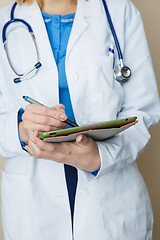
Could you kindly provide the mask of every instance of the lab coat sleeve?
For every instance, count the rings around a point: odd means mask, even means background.
[[[142,20],[140,14],[133,5],[129,2],[126,8],[125,33],[124,36],[124,62],[131,68],[133,73],[131,79],[123,85],[124,95],[123,103],[120,112],[116,114],[118,119],[133,116],[138,116],[138,123],[122,133],[103,142],[97,142],[98,147],[101,160],[101,168],[96,178],[115,170],[123,168],[135,161],[138,156],[146,146],[150,138],[149,129],[160,120],[160,105],[156,82],[150,54],[146,39]],[[90,180],[94,179],[94,177],[86,173],[86,177]],[[132,18],[132,14],[137,16]]]
[[[3,55],[4,57],[3,45],[1,41],[0,44],[0,75],[0,157],[10,158],[14,157],[18,155],[27,155],[27,154],[24,150],[23,151],[19,140],[18,133],[18,113],[20,106],[15,104],[14,108],[12,103],[16,100],[14,98],[12,102],[12,98],[15,96],[14,95],[10,95],[7,89],[8,86],[6,84],[7,80],[5,74],[5,68],[3,64]],[[2,26],[4,26],[4,23],[9,20],[10,13],[11,7],[14,4],[11,4],[0,11],[0,31],[2,35]],[[6,20],[3,16],[7,16]]]
[[[2,94],[0,90],[0,156],[3,157],[8,158],[16,156],[20,154],[24,155],[28,155],[27,154],[24,150],[23,151],[19,140],[18,133],[18,114],[19,108],[8,111],[7,112],[7,107]]]

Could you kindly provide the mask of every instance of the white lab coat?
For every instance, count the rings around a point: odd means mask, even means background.
[[[151,240],[153,219],[150,201],[146,187],[135,161],[146,145],[150,137],[148,130],[151,126],[158,122],[160,115],[159,99],[150,55],[145,36],[140,14],[130,1],[124,0],[107,0],[108,5],[124,56],[124,61],[133,71],[132,78],[126,83],[122,85],[113,79],[113,57],[108,50],[112,44],[116,50],[101,0],[78,0],[77,10],[66,54],[66,71],[73,109],[78,125],[132,116],[138,116],[139,123],[117,136],[103,142],[97,142],[101,159],[101,168],[99,174],[95,177],[89,173],[78,169],[78,183],[75,204],[73,240]],[[4,51],[2,42],[0,42],[0,148],[0,154],[6,158],[5,165],[2,176],[2,215],[5,240],[72,240],[72,234],[70,209],[63,165],[52,161],[37,159],[23,151],[19,142],[17,124],[17,113],[20,108],[25,108],[27,104],[21,97],[27,95],[50,107],[57,105],[59,101],[58,90],[58,72],[40,10],[36,2],[30,6],[23,5],[16,8],[15,17],[25,19],[33,28],[37,41],[42,68],[35,77],[16,85],[13,80],[16,76],[10,68]],[[8,33],[10,54],[17,69],[22,72],[30,67],[32,60],[36,61],[28,32],[20,26],[12,31],[12,26]],[[11,4],[0,11],[0,32],[5,22],[10,18]]]

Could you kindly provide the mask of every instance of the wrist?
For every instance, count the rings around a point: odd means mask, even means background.
[[[84,169],[81,169],[87,171],[91,173],[93,173],[97,171],[101,168],[101,161],[100,157],[99,152],[95,153],[97,152],[94,152],[94,155],[90,156],[88,160],[88,164],[86,165]],[[87,159],[86,162],[87,164]]]
[[[99,171],[99,170],[101,167],[101,161],[99,153],[98,153],[96,157],[95,156],[94,166],[92,166],[92,170],[89,172],[94,172]]]

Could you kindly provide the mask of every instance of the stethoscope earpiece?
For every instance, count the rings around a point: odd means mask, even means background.
[[[20,78],[16,78],[12,81],[14,81],[14,83],[20,83],[21,82]]]
[[[31,69],[25,74],[18,75],[21,77],[16,78],[12,81],[14,81],[14,83],[19,83],[25,80],[27,80],[35,76],[38,70],[42,65],[40,62],[37,62],[32,69]]]

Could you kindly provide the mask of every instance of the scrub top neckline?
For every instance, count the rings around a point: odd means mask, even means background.
[[[68,14],[64,15],[55,14],[51,15],[43,12],[42,13],[43,16],[51,19],[57,17],[61,19],[72,18],[75,16],[75,13]]]

